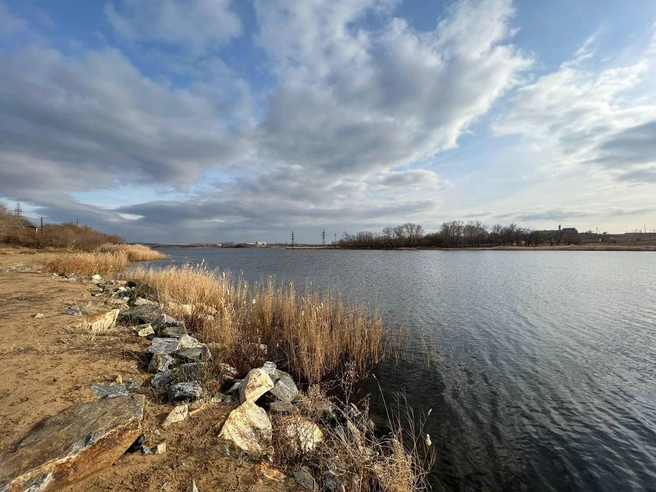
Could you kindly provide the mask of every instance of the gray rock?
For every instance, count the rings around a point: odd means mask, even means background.
[[[177,327],[184,326],[184,322],[175,318],[172,317],[166,314],[162,314],[160,318],[160,325],[161,325],[169,327]]]
[[[182,364],[178,366],[176,375],[178,380],[182,382],[197,381],[201,380],[202,378],[205,364],[201,362],[195,363],[188,363]]]
[[[158,322],[161,315],[161,311],[158,305],[144,305],[140,306],[135,306],[120,313],[119,317],[120,321],[130,325],[151,323],[150,324]]]
[[[104,278],[101,276],[97,274],[96,274],[91,277],[91,282],[96,284],[104,282]]]
[[[126,385],[122,383],[110,382],[102,382],[100,383],[92,383],[91,386],[92,391],[98,396],[102,398],[113,398],[121,396],[128,396],[128,391]]]
[[[154,338],[152,341],[150,346],[147,351],[150,354],[170,355],[176,351],[179,347],[180,340],[176,338]]]
[[[143,382],[141,380],[133,379],[129,379],[125,381],[126,389],[127,387],[128,391],[133,391],[139,389],[143,386]]]
[[[169,401],[172,402],[184,400],[194,400],[198,398],[202,395],[202,386],[196,382],[181,382],[172,385],[169,387],[168,392]]]
[[[142,446],[142,454],[145,455],[152,455],[153,453],[151,448],[147,446],[143,445],[145,446]]]
[[[295,400],[298,395],[298,390],[291,376],[285,372],[276,370],[278,379],[274,387],[270,392],[280,400],[284,402],[290,403]]]
[[[285,414],[293,412],[296,408],[292,404],[287,402],[276,400],[271,403],[269,407],[271,412]]]
[[[184,420],[188,417],[189,413],[189,408],[187,404],[176,406],[169,414],[166,418],[162,425],[163,428],[166,428],[173,424],[180,422]]]
[[[41,491],[48,487],[61,488],[113,463],[125,453],[141,433],[140,429],[145,402],[144,395],[132,395],[122,397],[101,399],[71,407],[53,416],[34,428],[28,436],[24,438],[13,452],[0,456],[0,490],[9,491]]]
[[[179,338],[188,333],[184,326],[165,326],[159,329],[159,335],[163,337]]]
[[[270,361],[266,361],[261,368],[264,371],[271,377],[275,384],[276,373],[277,369],[275,362]]]
[[[195,482],[196,481],[192,481],[188,488],[187,487],[187,492],[199,492],[199,490]]]
[[[317,484],[310,470],[307,466],[303,466],[293,474],[294,478],[299,485],[304,488],[310,490],[318,490]]]
[[[155,374],[151,379],[150,383],[152,387],[157,389],[162,388],[170,384],[173,378],[173,372],[171,369]]]
[[[175,351],[175,356],[193,362],[198,362],[202,361],[207,360],[211,357],[208,347],[202,347],[198,348],[182,348]]]
[[[74,316],[84,316],[84,315],[81,311],[68,307],[64,312],[64,314]]]
[[[168,370],[174,361],[173,357],[167,354],[154,353],[152,357],[149,366],[149,371],[153,373],[162,372]]]

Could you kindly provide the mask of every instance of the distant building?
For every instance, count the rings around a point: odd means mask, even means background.
[[[561,243],[568,245],[582,243],[581,238],[577,229],[572,227],[567,228],[563,228],[559,225],[557,230],[550,230],[534,231],[539,242],[544,243],[548,242],[551,246],[556,245],[561,245]]]
[[[267,245],[267,243],[263,241],[257,241],[255,244],[255,246],[260,247],[266,247]]]

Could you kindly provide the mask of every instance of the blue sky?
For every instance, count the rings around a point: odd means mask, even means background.
[[[55,222],[77,220],[134,241],[196,242],[238,240],[287,241],[292,229],[300,242],[318,242],[323,228],[328,234],[372,230],[411,221],[435,231],[443,221],[477,219],[489,224],[514,222],[533,229],[566,226],[622,232],[641,228],[656,229],[656,8],[653,0],[612,1],[444,0],[67,0],[0,0],[0,197],[12,207],[17,200],[30,215]]]

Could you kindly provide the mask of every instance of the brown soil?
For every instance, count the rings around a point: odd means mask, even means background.
[[[81,318],[63,313],[71,305],[88,313],[109,310],[108,299],[91,297],[94,285],[84,282],[58,279],[38,272],[38,265],[47,253],[31,254],[29,250],[1,249],[0,254],[0,419],[0,454],[8,452],[40,421],[72,405],[95,399],[89,385],[94,382],[115,380],[119,374],[124,381],[131,379],[146,381],[143,356],[148,342],[140,340],[129,328],[120,327],[105,334],[94,336],[75,328]],[[116,464],[63,489],[69,491],[185,491],[194,479],[200,491],[283,491],[300,490],[291,479],[279,483],[262,476],[260,465],[241,459],[223,456],[218,445],[218,432],[231,407],[217,404],[165,430],[160,425],[172,407],[153,392],[145,389],[148,400],[143,424],[148,446],[166,442],[166,454],[155,456],[144,456],[139,453],[125,454]],[[39,312],[45,316],[35,318]]]

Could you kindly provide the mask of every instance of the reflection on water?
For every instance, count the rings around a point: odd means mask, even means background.
[[[168,261],[197,263],[204,259],[209,266],[241,273],[251,282],[269,274],[304,285],[309,281],[318,288],[338,288],[346,297],[377,306],[389,326],[403,324],[412,331],[413,347],[400,364],[385,363],[375,371],[387,398],[402,390],[417,413],[433,410],[426,428],[439,454],[434,473],[446,490],[656,490],[656,254],[645,252],[399,251],[362,251],[246,249],[167,249]],[[378,386],[372,381],[369,388],[373,395],[373,409],[383,414]],[[438,363],[427,367],[427,355]]]

